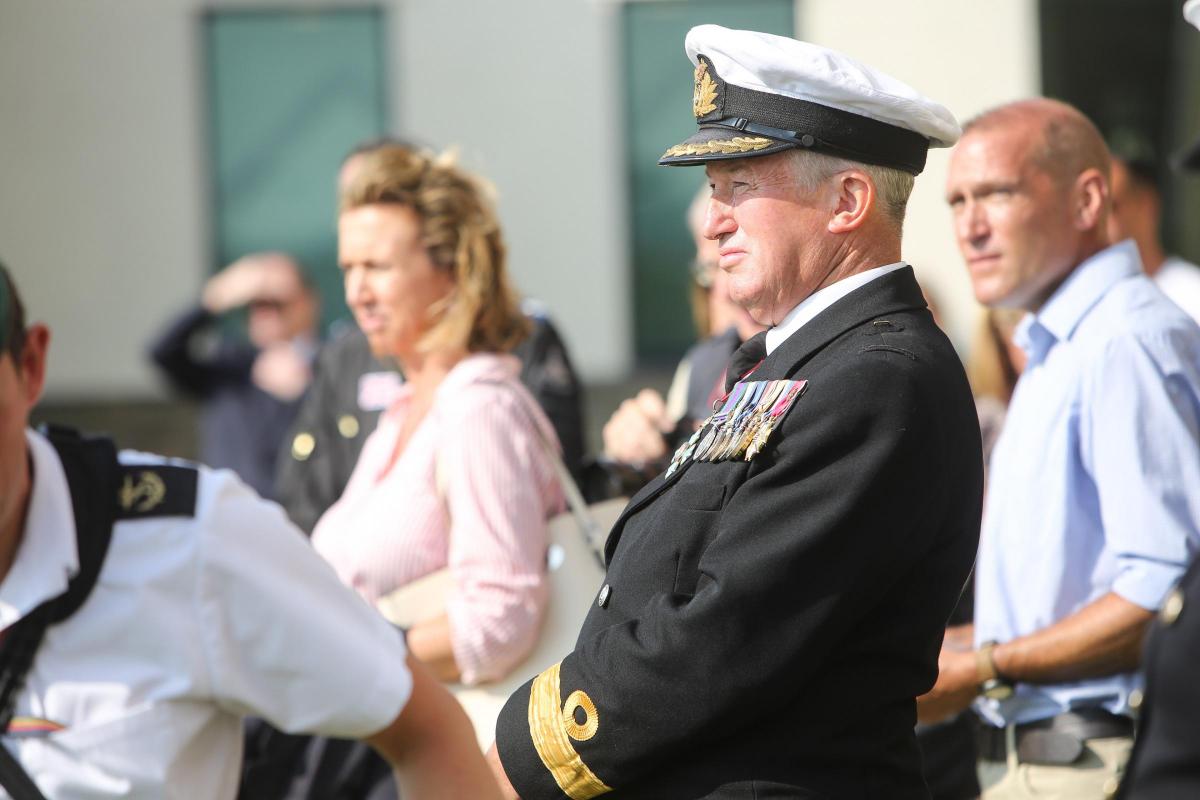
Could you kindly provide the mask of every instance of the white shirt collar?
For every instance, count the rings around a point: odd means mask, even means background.
[[[7,628],[42,602],[64,592],[70,579],[79,569],[75,527],[70,494],[64,470],[52,445],[40,434],[27,429],[26,436],[33,467],[32,484],[28,509],[21,541],[11,568],[0,585],[0,628]]]
[[[790,311],[778,324],[767,332],[765,342],[767,355],[771,353],[788,338],[805,324],[846,295],[875,279],[909,265],[902,261],[896,263],[867,270],[842,279],[811,294]]]

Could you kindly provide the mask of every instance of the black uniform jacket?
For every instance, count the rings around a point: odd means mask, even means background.
[[[278,451],[300,407],[300,400],[283,400],[259,388],[252,380],[252,369],[260,351],[249,343],[230,336],[219,335],[216,329],[218,318],[198,306],[176,318],[150,347],[150,356],[177,389],[203,401],[200,423],[200,460],[211,467],[232,469],[263,497],[274,499],[275,466]],[[200,341],[205,334],[214,336],[210,342]]]
[[[1196,558],[1177,587],[1169,594],[1147,639],[1145,654],[1146,690],[1133,751],[1119,795],[1120,800],[1193,800],[1200,797],[1200,735],[1198,731],[1200,714],[1200,561]]]
[[[510,780],[524,800],[547,798],[861,798],[897,800],[927,797],[914,735],[915,697],[932,687],[943,630],[975,557],[981,512],[982,468],[978,424],[963,369],[947,338],[934,325],[910,267],[874,280],[838,301],[783,342],[747,380],[804,379],[809,383],[760,452],[749,461],[689,462],[669,477],[659,476],[634,497],[611,532],[606,547],[607,577],[572,653],[512,695],[497,722],[497,749]]]

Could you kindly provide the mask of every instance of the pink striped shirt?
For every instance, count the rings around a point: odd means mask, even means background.
[[[518,663],[534,644],[547,598],[545,566],[546,519],[564,507],[563,494],[534,424],[556,443],[552,426],[517,378],[520,363],[512,356],[481,353],[467,357],[452,369],[437,389],[431,410],[419,424],[400,456],[390,464],[393,449],[412,400],[411,389],[405,385],[367,441],[344,494],[320,519],[311,537],[316,550],[334,567],[341,579],[371,603],[394,589],[449,565],[455,586],[448,605],[454,655],[466,684],[497,679]]]

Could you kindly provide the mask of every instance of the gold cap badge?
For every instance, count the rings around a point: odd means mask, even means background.
[[[694,77],[693,111],[695,117],[699,118],[715,111],[717,107],[715,103],[718,95],[717,84],[708,72],[709,66],[707,61],[700,60],[695,68]]]

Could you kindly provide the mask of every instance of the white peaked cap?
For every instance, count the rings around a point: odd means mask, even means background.
[[[746,88],[812,102],[910,130],[922,135],[935,147],[951,147],[961,135],[961,128],[952,113],[944,106],[922,95],[905,83],[839,52],[817,45],[781,36],[752,31],[734,30],[711,24],[692,28],[685,39],[685,49],[693,64],[698,64],[698,54],[707,56],[716,71],[726,82]],[[1194,5],[1200,0],[1189,0]]]

